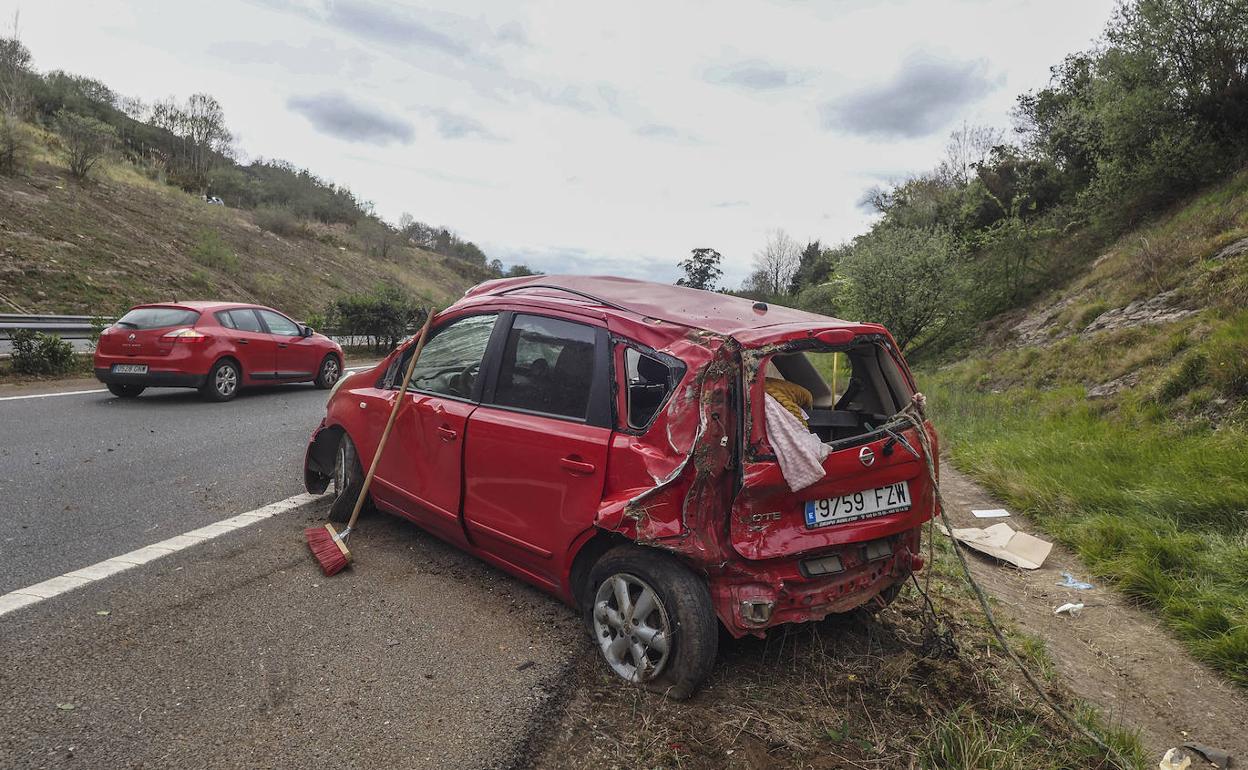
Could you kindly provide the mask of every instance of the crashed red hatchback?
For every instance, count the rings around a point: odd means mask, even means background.
[[[714,666],[720,624],[735,637],[891,601],[910,574],[921,568],[920,527],[934,513],[932,489],[915,426],[900,413],[914,400],[915,384],[890,334],[880,325],[850,322],[706,291],[611,277],[534,276],[486,282],[436,317],[369,495],[372,503],[579,607],[609,667],[626,680],[675,697],[688,697]],[[312,493],[334,486],[333,518],[350,513],[414,346],[410,341],[371,370],[356,373],[338,383],[306,453],[305,483]]]

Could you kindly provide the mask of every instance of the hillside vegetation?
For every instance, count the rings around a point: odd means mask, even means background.
[[[198,93],[180,102],[172,97],[151,104],[118,94],[94,78],[57,71],[40,73],[31,68],[32,54],[17,38],[0,38],[0,307],[109,315],[135,302],[188,298],[219,298],[265,302],[307,317],[329,312],[336,299],[385,296],[387,307],[408,308],[413,301],[443,303],[459,295],[464,287],[487,278],[529,272],[524,266],[505,267],[446,227],[430,226],[405,213],[396,225],[385,220],[351,190],[281,161],[260,159],[242,163],[220,104],[210,94]]]
[[[175,187],[147,179],[125,163],[107,166],[95,179],[84,184],[72,179],[55,161],[56,136],[39,131],[36,140],[43,151],[31,163],[28,175],[0,178],[0,294],[25,311],[107,315],[135,303],[179,299],[215,298],[266,303],[301,317],[323,312],[333,299],[343,295],[373,291],[379,285],[396,286],[426,301],[445,303],[462,293],[465,287],[488,276],[484,269],[404,244],[390,247],[384,257],[371,253],[367,243],[345,225],[301,222],[293,233],[280,236],[257,225],[257,213],[210,204]]]

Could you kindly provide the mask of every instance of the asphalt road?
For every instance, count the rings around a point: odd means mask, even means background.
[[[302,458],[307,439],[323,415],[327,393],[307,384],[243,391],[234,401],[223,404],[204,403],[193,390],[151,389],[135,400],[121,400],[106,392],[0,402],[0,590],[2,594],[302,492]]]
[[[530,737],[544,726],[553,694],[588,644],[573,611],[392,516],[370,515],[351,544],[356,565],[336,577],[324,578],[306,549],[302,528],[324,520],[325,501],[320,501],[0,616],[0,767],[507,767],[519,760]],[[0,595],[302,492],[302,456],[308,436],[323,414],[326,393],[306,385],[247,392],[229,404],[205,404],[191,391],[152,391],[132,402],[101,393],[0,401]]]

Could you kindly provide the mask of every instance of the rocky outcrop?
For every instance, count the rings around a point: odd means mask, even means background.
[[[1199,311],[1176,307],[1174,303],[1176,291],[1171,290],[1143,300],[1136,300],[1124,307],[1109,310],[1098,316],[1082,330],[1083,334],[1146,325],[1154,325],[1172,322],[1194,314]]]

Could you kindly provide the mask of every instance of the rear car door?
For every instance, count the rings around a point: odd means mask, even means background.
[[[477,406],[481,390],[480,371],[498,315],[492,313],[458,317],[432,331],[415,369],[389,441],[378,467],[373,494],[380,503],[448,539],[462,544],[465,540],[459,517],[461,496],[463,450],[468,419]],[[397,390],[415,345],[410,345],[403,356],[396,358],[386,376],[388,386]]]
[[[282,314],[266,309],[256,309],[274,343],[276,351],[275,375],[277,379],[313,379],[319,364],[319,349],[311,339],[303,337],[299,325]]]
[[[250,308],[236,308],[215,313],[216,317],[223,327],[227,328],[234,345],[235,354],[242,368],[244,378],[250,381],[272,381],[276,368],[276,345],[272,338],[264,327],[254,309]]]
[[[464,523],[476,545],[549,585],[557,584],[563,568],[563,558],[573,540],[591,526],[603,492],[612,421],[608,335],[605,327],[549,316],[514,314],[497,346],[498,365],[492,369],[480,407],[470,416],[465,454]]]

